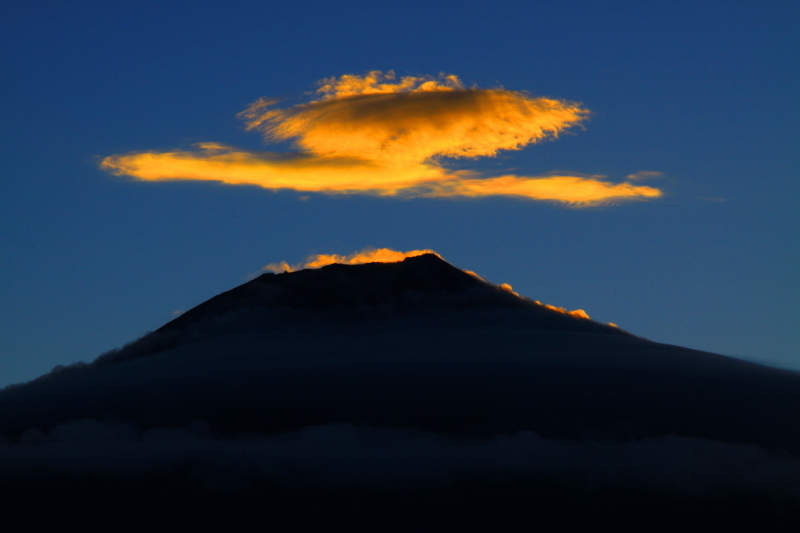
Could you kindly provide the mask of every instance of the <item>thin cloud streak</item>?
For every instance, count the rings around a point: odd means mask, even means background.
[[[603,176],[530,176],[506,175],[487,178],[471,170],[451,170],[440,163],[443,158],[495,157],[502,150],[515,150],[548,139],[581,124],[589,113],[577,103],[531,96],[525,93],[500,89],[464,88],[456,76],[408,76],[396,81],[393,73],[371,72],[364,76],[347,75],[320,81],[319,99],[284,109],[272,109],[277,100],[260,99],[238,115],[246,122],[247,129],[261,132],[267,141],[293,141],[298,151],[290,154],[245,151],[215,143],[199,143],[196,150],[134,153],[109,156],[100,165],[109,172],[149,181],[174,180],[208,180],[231,184],[250,184],[273,190],[284,189],[327,194],[359,194],[406,197],[460,197],[511,196],[585,206],[630,199],[656,198],[662,191],[652,187],[605,181]]]
[[[627,175],[627,179],[632,180],[643,180],[648,179],[659,178],[663,176],[663,172],[651,171],[640,171],[635,173]]]
[[[495,195],[515,196],[554,201],[580,206],[593,205],[628,199],[654,198],[661,195],[661,191],[651,187],[633,185],[629,183],[614,183],[603,181],[604,176],[586,177],[568,176],[527,177],[522,176],[509,175],[494,178],[478,179],[463,179],[441,182],[427,196],[466,196],[473,197]]]
[[[471,171],[450,171],[431,163],[403,166],[393,166],[371,161],[340,157],[321,157],[304,154],[253,153],[205,142],[195,151],[152,152],[110,156],[102,162],[101,167],[117,175],[127,175],[146,181],[185,180],[216,181],[233,185],[254,185],[273,190],[286,189],[327,194],[362,194],[408,198],[423,197],[437,198],[450,197],[510,196],[559,202],[576,206],[588,206],[629,199],[655,198],[661,195],[661,190],[652,187],[604,181],[603,177],[561,176],[532,177],[509,175],[492,178],[481,178]]]

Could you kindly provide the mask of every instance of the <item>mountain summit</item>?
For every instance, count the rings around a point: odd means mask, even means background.
[[[251,281],[232,290],[219,295],[196,307],[162,327],[159,331],[174,331],[184,328],[208,315],[220,316],[245,308],[264,310],[269,308],[282,310],[284,319],[299,316],[289,312],[323,312],[365,309],[379,306],[407,308],[441,304],[454,306],[479,305],[478,301],[467,301],[456,296],[479,292],[498,305],[521,307],[521,303],[504,295],[476,277],[454,267],[434,254],[426,254],[387,264],[382,262],[354,265],[332,264],[318,269],[309,269],[278,274],[266,273]]]
[[[509,286],[496,286],[451,265],[435,254],[429,253],[394,262],[379,262],[355,265],[333,264],[317,269],[308,269],[278,274],[267,273],[230,291],[221,294],[194,308],[162,327],[157,331],[176,331],[184,329],[209,316],[220,317],[246,309],[250,312],[266,312],[270,309],[282,311],[278,319],[287,320],[303,317],[310,319],[314,312],[319,319],[324,313],[334,313],[330,317],[339,320],[373,318],[377,316],[406,315],[432,311],[454,311],[462,309],[503,308],[538,312],[538,322],[529,322],[528,327],[589,331],[601,331],[612,334],[619,334],[620,330],[580,320],[551,306],[545,306],[511,292]]]
[[[313,270],[264,275],[206,301],[148,335],[91,363],[62,368],[31,382],[0,390],[0,467],[0,471],[28,484],[32,492],[5,492],[39,497],[43,490],[37,479],[51,479],[49,487],[78,486],[104,509],[117,509],[114,498],[130,498],[129,480],[135,477],[141,509],[161,509],[151,495],[163,491],[181,503],[180,516],[192,511],[204,527],[220,497],[254,524],[265,501],[287,501],[290,509],[308,509],[309,497],[329,512],[344,508],[383,520],[405,507],[422,505],[430,514],[465,525],[502,514],[534,524],[548,516],[560,524],[561,510],[606,500],[614,516],[650,516],[654,513],[722,517],[731,525],[744,515],[776,520],[772,501],[800,502],[800,375],[714,354],[647,341],[613,327],[530,300],[458,269],[431,253],[392,263],[334,264]],[[269,515],[293,525],[299,517],[278,504],[268,504]],[[236,497],[232,501],[207,488],[232,478]],[[456,509],[478,493],[482,502],[462,516]],[[449,502],[441,508],[419,504],[418,494]],[[61,505],[61,494],[53,491],[49,505]],[[311,521],[312,530],[331,524]],[[743,494],[751,507],[739,507]],[[419,522],[402,522],[417,531]]]
[[[318,268],[277,274],[268,273],[204,302],[119,352],[112,353],[97,362],[104,363],[166,350],[189,340],[196,343],[199,339],[248,331],[269,331],[302,324],[310,328],[330,325],[379,328],[391,327],[391,323],[414,321],[420,326],[427,323],[429,327],[445,320],[452,324],[461,321],[464,326],[493,324],[528,329],[601,333],[611,335],[629,335],[620,329],[575,316],[520,296],[501,286],[496,286],[451,265],[435,254],[429,253],[394,262],[379,262],[353,265],[333,264]]]

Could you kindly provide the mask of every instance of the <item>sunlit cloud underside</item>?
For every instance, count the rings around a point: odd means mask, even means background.
[[[290,153],[245,151],[215,143],[201,143],[193,150],[133,153],[106,157],[100,166],[113,173],[149,181],[172,180],[208,180],[237,185],[255,185],[274,190],[283,189],[330,194],[360,194],[407,197],[477,197],[502,195],[561,202],[576,205],[590,205],[628,199],[643,199],[661,196],[661,191],[653,187],[606,181],[603,176],[564,175],[526,176],[511,174],[487,177],[473,170],[445,168],[442,158],[495,157],[501,150],[518,150],[530,144],[555,137],[585,120],[589,113],[577,103],[534,97],[524,93],[499,89],[464,88],[455,76],[394,78],[392,73],[373,72],[362,76],[347,75],[320,81],[317,100],[284,109],[275,109],[276,100],[259,99],[240,114],[248,129],[261,132],[267,142],[293,141],[297,151]]]

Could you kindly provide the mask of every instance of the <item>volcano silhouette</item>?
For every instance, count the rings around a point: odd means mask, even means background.
[[[159,516],[187,519],[197,528],[260,527],[291,529],[451,530],[568,525],[604,530],[631,525],[671,531],[699,519],[704,531],[751,523],[776,528],[800,525],[800,375],[724,356],[651,342],[611,326],[549,308],[456,268],[432,253],[395,263],[335,264],[318,269],[262,276],[203,303],[141,339],[86,364],[60,368],[36,380],[0,391],[0,480],[18,522],[52,528],[63,514],[113,530],[151,528]],[[114,522],[115,516],[134,509],[138,518],[127,524]],[[79,496],[85,505],[70,505],[63,491]]]

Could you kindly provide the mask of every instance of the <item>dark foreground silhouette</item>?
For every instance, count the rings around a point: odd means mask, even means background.
[[[611,531],[630,527],[666,531],[795,531],[800,525],[800,375],[723,356],[650,342],[613,327],[553,310],[459,270],[432,254],[393,263],[327,266],[321,269],[263,276],[209,300],[148,335],[89,364],[60,368],[34,381],[0,390],[0,506],[6,530],[60,530],[79,523],[84,530],[266,530],[475,531],[554,530]]]
[[[36,481],[28,479],[16,484],[4,504],[3,531],[67,531],[79,527],[84,531],[329,531],[632,531],[705,531],[718,532],[741,531],[796,532],[798,511],[796,503],[780,502],[747,494],[701,498],[626,489],[592,490],[546,479],[512,479],[503,481],[465,480],[450,486],[417,486],[400,489],[351,488],[345,489],[300,488],[263,481],[239,488],[212,488],[172,475],[123,481],[104,478],[60,478]]]

